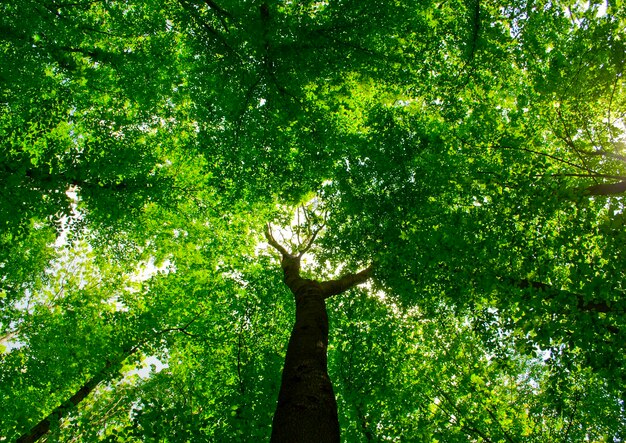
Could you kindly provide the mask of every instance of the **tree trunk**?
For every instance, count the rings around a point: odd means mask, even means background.
[[[348,274],[337,280],[322,282],[300,278],[300,255],[296,256],[290,254],[268,235],[269,242],[281,252],[285,282],[295,296],[296,310],[296,319],[288,345],[277,406],[273,420],[271,443],[338,443],[340,439],[337,405],[327,367],[327,352],[329,327],[325,299],[345,291],[367,280],[371,273],[371,267],[357,274]]]
[[[327,368],[328,322],[325,302],[321,287],[317,282],[309,280],[299,285],[298,290],[294,293],[296,305],[296,319],[289,342],[283,371],[280,391],[276,411],[274,416],[271,442],[311,443],[340,442],[340,435],[337,411],[337,406]]]
[[[27,432],[17,439],[15,443],[31,443],[35,442],[49,432],[53,423],[57,423],[94,390],[97,385],[108,377],[112,364],[108,361],[104,368],[80,387],[67,401],[56,408]]]
[[[75,394],[71,396],[67,403],[59,406],[26,433],[16,440],[17,443],[31,443],[36,441],[49,432],[51,426],[53,422],[57,422],[67,414],[71,409],[79,404],[86,396],[90,394],[93,390],[105,377],[103,371],[88,381],[77,390]]]
[[[121,353],[117,358],[106,361],[104,367],[91,378],[84,383],[67,401],[60,405],[28,431],[17,439],[15,443],[31,443],[38,440],[49,432],[53,423],[57,423],[69,413],[73,408],[78,406],[97,386],[97,385],[111,377],[115,369],[119,369],[119,365],[126,359],[138,351],[145,341],[141,341],[138,345],[131,347],[122,349]],[[187,334],[186,329],[195,321],[196,317],[181,327],[177,327],[167,328],[157,332],[158,335],[175,331]]]

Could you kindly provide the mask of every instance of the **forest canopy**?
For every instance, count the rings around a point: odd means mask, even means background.
[[[441,0],[437,1],[81,0],[4,0],[0,5],[0,358],[0,441],[209,442],[265,441],[270,437],[285,353],[295,314],[294,298],[284,284],[278,257],[264,235],[269,222],[282,243],[298,247],[315,231],[315,239],[302,259],[302,273],[312,279],[327,280],[372,266],[371,281],[327,300],[329,321],[328,370],[334,385],[342,437],[345,442],[621,442],[626,440],[626,120],[626,5],[623,1]]]

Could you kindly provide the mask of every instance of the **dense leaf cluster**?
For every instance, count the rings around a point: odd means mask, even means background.
[[[0,441],[27,441],[38,424],[50,441],[258,441],[269,438],[284,352],[294,310],[277,262],[262,244],[265,223],[291,225],[294,206],[307,202],[316,219],[299,221],[294,243],[309,223],[326,224],[303,263],[306,271],[321,278],[375,264],[373,285],[344,294],[331,302],[330,373],[335,385],[345,441],[543,442],[548,441],[623,441],[626,437],[624,402],[626,393],[626,245],[624,199],[626,188],[626,6],[620,2],[382,1],[104,0],[10,0],[0,3],[0,400]]]

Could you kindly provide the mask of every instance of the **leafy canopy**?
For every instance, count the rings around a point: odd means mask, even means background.
[[[332,300],[330,363],[345,441],[621,441],[625,438],[626,339],[624,196],[626,191],[625,112],[626,6],[620,2],[377,1],[271,2],[224,0],[5,1],[0,5],[0,324],[2,331],[0,366],[0,440],[14,441],[51,414],[49,439],[68,441],[79,435],[86,441],[245,441],[268,438],[283,357],[294,309],[275,258],[263,246],[263,228],[269,222],[289,227],[297,206],[312,201],[324,224],[305,270],[320,278],[375,263],[375,283]],[[70,398],[86,386],[91,393],[74,405]]]

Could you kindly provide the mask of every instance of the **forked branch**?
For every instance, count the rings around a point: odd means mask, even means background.
[[[280,252],[283,257],[287,257],[300,259],[304,254],[310,250],[314,243],[319,233],[324,227],[324,224],[317,229],[312,232],[302,248],[301,248],[299,244],[296,248],[297,255],[295,252],[291,253],[283,246],[276,240],[273,234],[271,224],[268,223],[266,226],[265,235],[267,240],[270,245]]]
[[[322,225],[316,230],[312,233],[304,248],[302,249],[298,255],[300,259],[305,253],[309,251],[317,237],[317,236],[322,229],[323,229],[324,225]]]
[[[283,257],[283,258],[294,257],[294,256],[287,251],[281,244],[276,241],[274,237],[272,232],[271,225],[267,222],[266,227],[265,234],[269,244],[276,249],[276,250],[280,252]]]
[[[270,223],[266,225],[265,235],[269,244],[282,254],[282,258],[281,265],[285,273],[285,280],[288,286],[296,293],[298,288],[313,280],[303,280],[300,276],[300,262],[301,258],[312,246],[318,234],[324,226],[322,226],[312,233],[304,248],[296,255],[288,252],[287,249],[278,242],[273,235]],[[320,282],[316,282],[321,290],[321,294],[324,299],[344,292],[353,287],[361,284],[367,281],[373,275],[373,265],[370,266],[355,274],[351,273],[346,274],[337,279]]]

